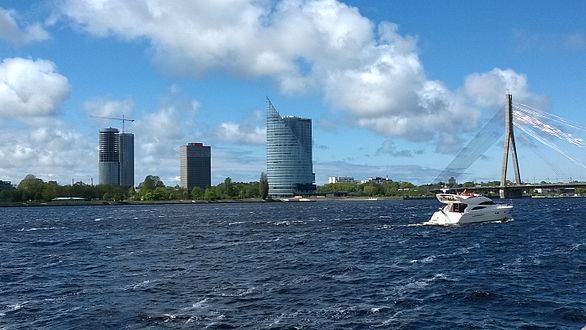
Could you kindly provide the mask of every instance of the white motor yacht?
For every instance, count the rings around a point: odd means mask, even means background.
[[[512,205],[497,204],[487,197],[476,194],[469,193],[457,194],[442,193],[436,195],[438,200],[446,205],[434,213],[429,221],[424,224],[439,225],[447,225],[469,223],[504,220],[511,219]]]

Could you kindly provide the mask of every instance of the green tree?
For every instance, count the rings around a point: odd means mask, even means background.
[[[363,193],[369,196],[378,196],[383,194],[384,192],[383,186],[380,184],[372,183],[368,183],[363,185]]]
[[[201,200],[203,197],[203,193],[202,189],[198,186],[196,186],[192,189],[191,194],[191,198],[195,200]]]
[[[259,182],[250,182],[252,183],[245,184],[243,188],[244,194],[244,198],[247,198],[260,197],[260,195]]]
[[[231,198],[236,196],[236,191],[233,183],[230,177],[227,177],[224,181],[224,187],[225,191],[224,192],[227,196]]]
[[[43,200],[48,201],[49,201],[58,196],[59,185],[55,182],[51,182],[43,185],[42,196]]]
[[[162,197],[160,190],[156,195],[153,195],[154,190],[158,188],[164,188],[165,186],[158,176],[147,175],[142,183],[139,184],[138,189],[139,187],[138,195],[140,199],[145,200],[154,200],[154,198]]]
[[[22,192],[22,197],[24,201],[35,200],[42,200],[42,192],[44,185],[44,181],[38,178],[31,174],[28,174],[19,184],[16,188]]]
[[[207,187],[204,193],[204,199],[210,201],[217,200],[219,196],[218,197],[218,192],[216,188],[214,187]]]
[[[166,188],[164,187],[156,187],[152,192],[152,200],[167,200],[169,199],[169,195]]]
[[[268,196],[269,185],[268,184],[268,179],[267,175],[263,172],[262,172],[260,177],[259,184],[258,183],[260,197],[264,200],[266,200]]]
[[[106,201],[110,201],[114,200],[114,198],[112,194],[113,193],[107,192],[105,192],[102,196],[102,200]]]
[[[158,187],[165,187],[164,183],[162,182],[158,176],[148,175],[147,175],[142,183],[139,184],[139,189],[153,190],[157,188]]]

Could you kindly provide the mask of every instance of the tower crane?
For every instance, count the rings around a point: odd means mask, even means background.
[[[126,121],[133,122],[136,120],[132,119],[126,118],[123,114],[122,117],[113,117],[101,116],[97,116],[91,115],[90,117],[103,119],[120,120],[122,123],[122,133],[126,132],[125,131],[125,123]]]

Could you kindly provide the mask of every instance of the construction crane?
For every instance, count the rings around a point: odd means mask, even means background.
[[[122,121],[122,133],[126,132],[125,131],[125,123],[126,121],[133,122],[136,120],[132,119],[126,118],[123,114],[122,117],[115,117],[97,116],[92,115],[89,117],[104,119],[118,120]]]

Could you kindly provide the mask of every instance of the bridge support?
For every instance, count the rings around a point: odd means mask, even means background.
[[[507,187],[507,169],[509,157],[509,151],[511,148],[512,159],[515,177],[515,184],[520,186],[521,182],[516,147],[514,136],[513,123],[512,96],[511,93],[506,95],[505,120],[505,129],[504,152],[501,175],[501,181],[500,198],[518,198],[522,196],[522,190],[511,187]]]
[[[512,186],[508,187],[500,188],[499,192],[500,198],[522,198],[523,194],[523,189],[521,188],[510,187]]]

